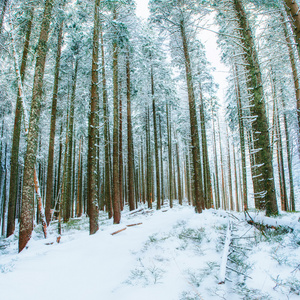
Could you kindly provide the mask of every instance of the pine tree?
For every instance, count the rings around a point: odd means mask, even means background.
[[[37,49],[36,61],[33,87],[32,94],[31,111],[30,115],[29,128],[27,143],[27,150],[25,159],[23,181],[22,204],[20,220],[19,241],[19,252],[21,252],[25,247],[30,239],[33,228],[33,214],[34,206],[33,208],[34,190],[34,173],[37,149],[38,133],[38,126],[40,114],[42,95],[43,80],[45,67],[45,63],[47,52],[47,44],[49,33],[49,29],[53,4],[53,0],[46,0],[44,12]]]

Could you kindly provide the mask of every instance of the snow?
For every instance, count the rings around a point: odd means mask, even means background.
[[[177,300],[187,299],[299,299],[300,291],[300,239],[299,214],[286,213],[275,219],[265,217],[261,214],[251,213],[251,217],[257,221],[285,226],[293,229],[283,233],[270,229],[268,233],[263,234],[253,226],[246,223],[244,214],[211,209],[197,215],[193,208],[186,204],[182,206],[176,205],[172,210],[165,207],[159,211],[144,209],[131,214],[127,211],[123,212],[121,225],[113,225],[104,212],[100,214],[100,230],[93,236],[88,235],[88,221],[86,217],[71,220],[63,229],[61,243],[56,243],[57,222],[51,225],[48,238],[43,240],[41,227],[37,226],[27,249],[17,254],[17,236],[0,241],[0,300],[70,299],[74,300],[85,299],[94,300],[135,299]],[[218,285],[224,245],[229,222],[231,223],[231,242],[227,264],[225,284]],[[127,229],[114,235],[110,235],[123,228]],[[138,223],[142,224],[130,227],[125,226]]]

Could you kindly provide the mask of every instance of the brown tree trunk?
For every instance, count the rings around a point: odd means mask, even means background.
[[[290,19],[293,25],[294,26],[292,26],[295,37],[296,42],[298,50],[299,56],[300,58],[300,18],[299,9],[300,9],[296,1],[294,0],[285,0],[285,2],[288,8],[289,14]]]
[[[200,175],[201,170],[200,159],[199,137],[197,120],[194,91],[190,58],[187,39],[185,31],[185,25],[182,19],[180,26],[180,30],[184,55],[185,62],[186,76],[187,87],[188,93],[189,109],[190,115],[190,123],[191,137],[193,160],[194,177],[195,193],[195,202],[196,212],[201,213],[203,208],[204,208],[203,193],[201,186],[202,179]]]
[[[215,207],[216,209],[220,208],[221,204],[220,201],[220,197],[219,178],[219,174],[218,159],[217,154],[216,137],[215,124],[214,119],[214,115],[212,116],[213,130],[213,142],[214,156],[215,174]]]
[[[209,162],[208,151],[207,143],[206,128],[206,123],[205,118],[204,107],[202,91],[201,85],[199,82],[200,98],[200,119],[201,137],[202,145],[203,167],[204,189],[205,208],[211,208],[213,203],[212,196],[212,190],[211,179]]]
[[[151,65],[151,91],[152,101],[153,121],[154,138],[155,158],[155,169],[156,185],[156,189],[157,207],[156,205],[157,210],[161,209],[161,199],[160,180],[160,176],[159,159],[158,138],[157,127],[156,106],[155,100],[154,79],[153,68]]]
[[[176,146],[176,158],[177,170],[177,174],[178,196],[179,204],[182,205],[182,189],[180,169],[180,165],[179,150],[178,140],[177,139]]]
[[[122,212],[123,210],[124,199],[123,190],[124,177],[123,172],[123,124],[122,105],[122,96],[120,92],[119,94],[119,178],[120,198],[120,208]],[[121,84],[121,80],[118,87],[121,92],[122,89]]]
[[[0,19],[0,33],[1,35],[3,24],[4,18],[8,2],[8,0],[3,0],[2,3],[2,7]]]
[[[169,202],[171,209],[173,206],[173,182],[172,177],[173,179],[172,160],[172,149],[171,130],[170,119],[169,104],[166,105],[167,124],[168,145],[168,163],[169,179],[168,177],[169,183]]]
[[[59,70],[60,64],[61,52],[63,29],[63,20],[59,26],[58,41],[57,46],[56,61],[55,70],[54,83],[52,103],[51,121],[50,130],[49,148],[48,157],[47,180],[46,199],[45,212],[46,222],[49,227],[51,216],[50,211],[53,193],[53,162],[54,154],[55,136],[56,118],[57,98],[59,78]]]
[[[113,212],[114,224],[119,224],[121,219],[120,204],[120,189],[119,184],[120,186],[119,177],[119,157],[118,153],[119,149],[119,139],[118,141],[119,133],[119,122],[118,117],[119,119],[118,109],[119,105],[118,96],[118,49],[117,38],[117,34],[115,31],[115,37],[113,43],[113,118],[114,122],[113,127]],[[113,15],[113,20],[116,21],[117,19],[117,14],[116,9],[114,6]]]
[[[297,107],[298,127],[298,128],[300,132],[300,92],[299,77],[297,67],[297,59],[295,56],[294,50],[292,45],[292,41],[289,35],[289,30],[286,19],[285,13],[283,10],[281,13],[281,21],[283,25],[283,28],[285,36],[289,54],[292,71],[293,78],[295,91],[296,103]],[[298,133],[298,138],[299,148],[300,146],[300,133],[299,131]],[[299,46],[299,42],[298,45],[298,49],[300,49]],[[299,153],[300,155],[300,149],[299,151],[298,149]]]
[[[152,209],[152,175],[151,154],[150,135],[150,115],[149,108],[148,106],[146,113],[146,163],[147,167],[146,174],[146,184],[147,198],[148,208]]]
[[[128,164],[127,162],[128,168],[128,183],[127,181],[128,187],[128,200],[130,212],[131,211],[135,209],[134,188],[134,167],[133,146],[132,128],[131,111],[131,94],[130,67],[130,62],[129,51],[128,49],[126,64],[126,68],[127,90],[127,145],[128,149],[127,153],[128,157]]]
[[[235,149],[234,142],[233,144],[233,157],[234,169],[234,173],[235,189],[235,193],[236,207],[236,211],[238,212],[240,211],[239,204],[239,198],[238,194],[239,196],[238,190],[239,192],[238,186],[239,186],[238,182],[237,165]]]
[[[74,120],[74,111],[75,107],[76,89],[77,82],[78,64],[78,59],[76,58],[74,71],[72,77],[72,88],[70,106],[69,118],[68,131],[68,150],[67,163],[66,178],[66,182],[64,200],[64,223],[68,222],[71,216],[72,191],[72,169],[73,147],[73,142]]]
[[[21,128],[22,116],[22,101],[20,93],[18,93],[15,113],[15,117],[13,135],[11,155],[11,171],[10,180],[9,201],[8,206],[7,229],[7,237],[13,234],[15,229],[15,221],[16,207],[18,188],[18,184],[15,184],[18,182],[19,162],[19,148]],[[32,28],[33,12],[33,8],[30,12],[30,18],[28,22],[25,37],[25,41],[24,45],[21,65],[20,70],[21,81],[23,82],[25,77],[25,73],[27,60],[29,49],[29,44],[31,33]]]
[[[249,73],[250,78],[247,81],[248,93],[253,99],[253,104],[251,107],[251,114],[254,118],[252,125],[254,137],[254,146],[256,165],[251,167],[255,174],[254,183],[254,191],[255,197],[260,203],[260,207],[266,209],[266,213],[268,216],[278,214],[278,211],[273,174],[272,155],[270,147],[269,132],[269,127],[265,105],[264,98],[264,94],[260,69],[257,52],[255,46],[251,30],[244,7],[243,6],[241,0],[234,0],[234,6],[237,13],[238,21],[240,28],[245,53],[244,57],[247,64],[246,68]]]
[[[227,144],[228,162],[228,180],[229,192],[229,196],[230,210],[234,210],[233,199],[233,194],[232,177],[231,163],[231,159],[230,152],[231,152],[230,147],[228,131],[228,127],[227,129]]]
[[[100,0],[95,0],[94,17],[93,45],[92,64],[91,92],[90,106],[89,125],[88,133],[89,131],[88,140],[88,163],[87,186],[88,208],[89,212],[90,234],[93,234],[97,232],[99,228],[98,221],[98,197],[97,176],[100,176],[97,173],[97,145],[96,145],[99,133],[98,134],[98,129],[97,118],[99,98],[98,89],[98,67],[99,45],[99,38],[100,34],[99,27],[100,23],[99,16],[99,8]]]
[[[234,69],[234,76],[236,77],[235,84],[236,95],[237,103],[238,118],[239,126],[239,131],[240,147],[241,151],[242,173],[242,185],[243,205],[243,209],[246,210],[248,209],[248,197],[247,180],[246,159],[245,137],[244,130],[243,114],[242,111],[241,97],[237,68],[235,64]]]
[[[42,97],[43,80],[47,50],[47,43],[48,39],[52,8],[53,4],[53,0],[46,0],[44,13],[41,27],[39,40],[37,48],[36,61],[33,89],[32,93],[31,110],[27,143],[27,149],[24,166],[23,186],[22,197],[22,204],[20,220],[19,241],[19,252],[21,252],[25,247],[30,239],[33,228],[34,192],[34,173],[36,158],[38,135],[39,129],[38,129],[41,105]]]
[[[108,217],[111,218],[113,214],[112,209],[111,183],[111,178],[110,155],[110,149],[109,126],[109,118],[108,113],[107,94],[106,79],[105,66],[105,60],[104,45],[102,27],[102,21],[100,21],[100,29],[101,47],[102,69],[102,91],[103,103],[104,125],[104,138],[105,146],[104,144],[105,158],[104,169],[105,175],[104,173],[105,187],[105,199],[106,209],[108,212]]]
[[[161,119],[159,114],[159,125],[160,143],[160,161],[161,169],[160,167],[161,175],[161,205],[165,204],[164,203],[165,194],[164,189],[164,174],[163,157],[163,147],[162,136]]]
[[[82,208],[81,201],[82,203],[81,190],[81,172],[82,174],[81,165],[81,138],[79,141],[78,162],[78,170],[77,175],[78,173],[77,180],[77,193],[76,210],[76,215],[77,217],[81,217],[82,213]]]

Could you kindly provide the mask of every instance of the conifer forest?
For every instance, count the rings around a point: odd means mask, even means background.
[[[0,300],[31,299],[134,299],[194,300],[203,299],[298,299],[300,293],[300,0],[4,0],[0,0]],[[27,290],[30,283],[34,293]]]

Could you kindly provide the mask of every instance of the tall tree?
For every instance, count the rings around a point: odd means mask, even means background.
[[[129,207],[130,211],[135,209],[134,193],[134,164],[133,141],[132,131],[131,106],[131,94],[130,67],[130,56],[129,51],[128,49],[126,60],[126,76],[127,82],[126,80],[127,86],[127,148],[128,146],[127,155],[127,169],[128,179],[127,183],[128,189],[128,199]]]
[[[7,5],[9,1],[7,0],[3,0],[2,3],[0,19],[0,33],[1,35],[3,24],[4,18],[7,7]]]
[[[13,136],[11,152],[11,173],[10,178],[9,201],[8,206],[7,229],[7,237],[13,234],[15,229],[15,215],[17,198],[18,188],[18,184],[15,184],[18,182],[19,164],[19,156],[20,136],[21,132],[22,112],[22,101],[20,92],[19,90],[17,97],[16,107],[15,112],[15,119],[14,123]],[[34,10],[32,8],[29,12],[29,16],[25,38],[21,64],[20,73],[22,84],[24,80],[29,50],[29,45],[32,28],[33,15]]]
[[[120,186],[119,177],[119,154],[118,156],[119,148],[119,113],[118,106],[119,108],[118,85],[118,52],[119,52],[118,48],[117,29],[115,24],[114,32],[113,47],[113,215],[114,223],[119,224],[121,219],[120,204],[120,189],[119,184]],[[113,20],[116,24],[117,16],[116,3],[114,3],[113,8]]]
[[[40,111],[42,102],[42,95],[43,81],[47,51],[47,43],[49,34],[49,30],[53,5],[54,0],[46,0],[42,23],[36,55],[36,61],[34,79],[32,94],[31,108],[28,137],[27,142],[27,149],[24,166],[24,168],[22,198],[22,204],[20,220],[19,241],[19,253],[24,249],[31,237],[33,226],[34,198],[34,174],[36,158],[38,137],[39,128],[38,127],[40,115]]]
[[[271,153],[269,135],[269,128],[264,98],[264,94],[260,67],[257,53],[252,33],[244,6],[241,0],[234,0],[234,7],[236,11],[243,41],[243,48],[245,52],[244,56],[247,64],[246,68],[249,73],[249,80],[247,81],[248,91],[253,100],[253,104],[251,107],[251,114],[253,118],[252,126],[253,130],[254,138],[255,164],[252,168],[254,172],[254,188],[255,198],[260,202],[260,208],[266,208],[266,215],[274,215],[278,213],[273,175],[272,155]]]
[[[50,131],[49,146],[48,157],[47,180],[46,196],[45,215],[48,227],[50,222],[51,216],[50,211],[53,193],[53,166],[54,168],[53,160],[54,156],[55,134],[56,120],[57,98],[58,93],[59,73],[60,63],[63,34],[63,21],[61,21],[59,27],[57,47],[55,69],[54,82],[52,102],[51,120]]]
[[[154,78],[153,70],[153,66],[151,66],[150,74],[151,80],[151,89],[152,103],[153,123],[154,138],[155,162],[155,168],[156,188],[157,208],[158,209],[162,208],[161,207],[161,199],[160,184],[160,180],[159,159],[158,139],[157,126],[156,105],[155,99]]]
[[[96,114],[97,114],[99,105],[98,82],[98,70],[99,48],[99,40],[100,34],[99,27],[100,23],[99,14],[99,8],[100,0],[95,0],[94,19],[93,45],[92,64],[91,94],[90,107],[89,121],[89,125],[88,132],[89,130],[88,141],[88,179],[87,186],[88,200],[90,227],[90,234],[95,234],[98,230],[98,197],[97,176],[99,176],[97,173],[97,146],[96,144],[98,136],[98,132],[96,120],[97,120]]]

